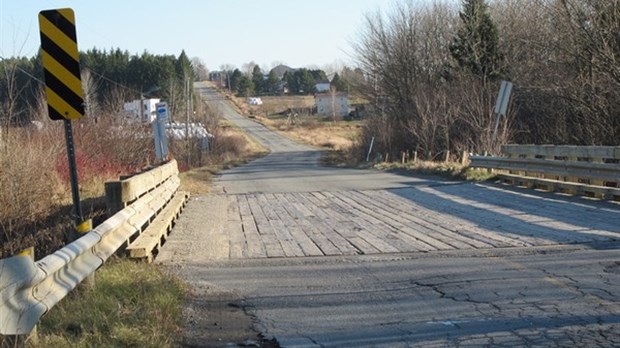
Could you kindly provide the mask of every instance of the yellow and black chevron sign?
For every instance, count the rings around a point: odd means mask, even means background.
[[[84,114],[83,92],[81,82],[74,12],[69,8],[47,10],[39,12],[39,19],[41,42],[41,53],[44,70],[49,113],[50,118],[57,120],[67,119],[68,120],[81,118]]]

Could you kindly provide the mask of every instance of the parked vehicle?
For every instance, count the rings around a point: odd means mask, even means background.
[[[262,105],[263,103],[260,97],[251,97],[249,98],[248,99],[248,104],[251,105]]]

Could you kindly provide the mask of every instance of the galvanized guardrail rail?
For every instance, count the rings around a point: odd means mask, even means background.
[[[151,242],[142,248],[145,259],[151,260],[153,249],[157,247],[170,229],[171,225],[187,200],[189,194],[177,191],[180,183],[176,161],[172,161],[127,179],[112,183],[106,184],[106,188],[109,210],[114,213],[110,218],[74,242],[36,262],[29,256],[17,256],[0,260],[0,335],[23,335],[31,332],[41,317],[87,277],[92,274],[112,255],[124,245],[141,240],[140,235],[146,235]],[[160,241],[152,243],[158,237]]]
[[[568,146],[546,145],[503,145],[501,149],[502,157],[470,155],[471,167],[498,170],[497,177],[505,182],[512,184],[572,194],[590,196],[603,199],[620,200],[620,147],[602,146]]]

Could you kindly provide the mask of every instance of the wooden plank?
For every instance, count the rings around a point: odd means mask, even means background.
[[[167,163],[133,176],[127,179],[121,180],[117,182],[121,187],[120,199],[122,203],[132,202],[146,193],[150,191],[169,178],[178,174],[178,168],[176,160],[172,160]]]
[[[408,243],[401,245],[395,239],[403,240],[404,237],[410,243],[416,243],[418,250],[429,250],[429,247],[433,250],[437,249],[442,250],[457,248],[452,243],[443,241],[437,238],[431,237],[426,233],[419,230],[419,226],[407,225],[402,223],[398,218],[394,219],[381,207],[376,208],[371,204],[372,208],[368,207],[366,203],[360,203],[353,201],[354,207],[365,214],[364,218],[369,217],[383,222],[382,223],[390,226],[392,230],[389,234],[382,236],[384,240],[404,251],[410,251],[411,249]]]
[[[356,248],[360,250],[362,254],[376,254],[380,252],[377,248],[370,243],[364,239],[358,236],[354,236],[349,238],[348,237],[349,242],[355,246]]]
[[[290,234],[297,243],[303,252],[305,256],[322,256],[323,254],[316,244],[306,235],[298,223],[299,218],[294,214],[299,213],[292,205],[289,199],[292,195],[276,194],[275,196],[278,201],[278,207],[280,208],[278,212],[279,217],[288,228]]]
[[[531,242],[509,238],[497,233],[483,229],[474,224],[459,218],[457,218],[450,214],[443,214],[419,205],[412,201],[408,201],[403,198],[386,191],[373,191],[366,194],[373,196],[380,202],[382,202],[405,215],[411,215],[415,214],[417,217],[434,225],[440,226],[447,230],[453,230],[457,233],[472,239],[477,239],[496,247],[525,246],[531,246]],[[391,199],[396,199],[396,202],[391,202]]]
[[[517,183],[526,183],[528,182],[538,184],[543,184],[550,187],[560,188],[560,189],[578,194],[582,194],[585,192],[598,193],[602,199],[618,199],[620,196],[620,188],[608,187],[569,182],[565,182],[554,180],[521,176],[508,174],[498,174],[498,178]]]
[[[224,197],[226,209],[226,219],[225,230],[229,237],[229,241],[230,245],[229,250],[229,258],[236,259],[246,258],[249,252],[244,233],[243,228],[239,205],[235,196],[227,196]]]
[[[415,231],[420,232],[415,234],[415,238],[428,242],[422,239],[427,236],[458,249],[481,248],[487,248],[493,246],[478,240],[468,238],[452,231],[428,222],[412,215],[407,215],[403,216],[384,209],[384,206],[364,195],[359,193],[354,193],[359,199],[369,206],[373,206],[376,209],[382,209],[382,213],[387,217],[399,223],[402,230],[407,230],[407,227],[411,227]]]
[[[399,251],[405,252],[410,251],[425,251],[431,249],[438,249],[437,244],[441,244],[439,248],[443,246],[450,249],[454,248],[441,242],[436,243],[431,248],[420,239],[414,237],[406,231],[410,228],[393,220],[388,220],[385,215],[367,207],[348,197],[350,193],[344,194],[339,192],[327,193],[350,205],[353,213],[358,215],[360,221],[359,224],[365,227],[360,231],[359,236],[365,239],[383,252],[394,252],[389,250],[395,248]],[[353,219],[357,222],[359,220]]]
[[[485,192],[479,192],[471,191],[471,196],[443,193],[430,187],[420,189],[452,203],[449,209],[461,215],[475,214],[477,220],[483,222],[499,233],[509,233],[513,236],[526,236],[529,238],[535,238],[536,245],[543,245],[561,243],[586,242],[591,240],[583,236],[558,229],[542,226],[535,221],[530,221],[526,218],[520,218],[524,213],[523,206],[532,205],[532,199],[522,199],[517,195],[511,195],[510,202],[502,200],[498,201],[496,197],[492,203],[484,203],[485,199],[482,196]],[[536,200],[535,202],[542,205],[538,207],[531,207],[532,211],[536,209],[548,209],[544,201]],[[481,198],[476,198],[477,194]]]
[[[284,252],[285,256],[304,256],[304,253],[296,242],[292,237],[285,226],[275,208],[278,203],[273,194],[258,194],[257,198],[261,206],[264,213],[272,227],[272,230],[280,244]]]
[[[228,220],[225,228],[230,237],[229,241],[230,245],[229,252],[229,259],[241,259],[246,257],[248,253],[247,250],[248,250],[240,222],[232,220]]]
[[[171,230],[173,221],[177,218],[179,213],[185,205],[189,196],[189,194],[185,192],[178,192],[171,200],[168,204],[155,219],[136,240],[133,241],[126,249],[130,257],[135,258],[140,258],[151,257],[153,250],[158,249],[161,245],[162,240],[166,237],[167,233]]]
[[[387,253],[401,251],[401,252],[422,251],[435,250],[425,244],[421,243],[417,240],[406,234],[400,233],[403,232],[393,228],[384,222],[380,224],[386,227],[380,227],[376,225],[368,225],[368,223],[362,222],[358,226],[354,221],[361,221],[354,218],[346,220],[336,211],[329,210],[330,217],[324,220],[338,233],[359,249],[358,244],[365,248],[364,250],[360,249],[361,253],[374,253],[375,250]],[[371,248],[366,247],[363,243],[353,243],[352,240],[357,240],[358,237],[364,240]],[[383,230],[380,233],[379,229]]]
[[[261,206],[258,200],[257,195],[253,194],[254,195],[248,195],[248,202],[256,223],[256,226],[263,242],[267,257],[284,257],[285,253],[276,236],[274,231]]]
[[[247,248],[247,257],[252,258],[262,258],[267,256],[265,248],[253,218],[247,198],[245,195],[236,196],[242,223],[243,232],[245,236]]]
[[[352,255],[359,254],[360,251],[335,230],[330,223],[332,222],[328,214],[319,207],[308,200],[308,198],[311,198],[311,194],[305,193],[295,193],[294,195],[300,199],[301,199],[305,206],[309,207],[310,211],[315,214],[315,217],[310,217],[308,219],[345,255]]]

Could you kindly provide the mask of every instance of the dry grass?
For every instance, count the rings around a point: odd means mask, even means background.
[[[15,128],[3,129],[0,146],[0,258],[11,256],[28,247],[35,247],[35,254],[39,257],[45,256],[63,246],[68,240],[72,227],[72,203],[65,141],[62,123],[44,120],[42,129],[29,128]],[[82,209],[86,218],[92,218],[96,224],[104,217],[105,205],[103,197],[104,191],[104,181],[114,179],[123,174],[128,174],[144,165],[149,152],[146,147],[153,144],[146,140],[134,137],[124,138],[111,125],[103,120],[97,123],[84,119],[73,123]]]
[[[358,122],[339,122],[335,123],[329,122],[317,122],[308,126],[302,125],[293,125],[281,124],[275,127],[280,131],[294,139],[313,146],[326,150],[345,151],[354,145],[359,133]]]
[[[375,168],[385,170],[404,170],[411,173],[427,175],[437,175],[446,178],[473,181],[480,181],[489,180],[493,178],[495,174],[489,173],[485,170],[473,169],[458,162],[444,162],[422,161],[417,161],[415,162],[401,163],[399,162],[379,163],[374,166]]]
[[[267,116],[282,113],[289,109],[296,109],[311,108],[315,105],[314,96],[266,96],[261,98],[263,102],[263,105],[250,107],[251,113],[255,115]]]

